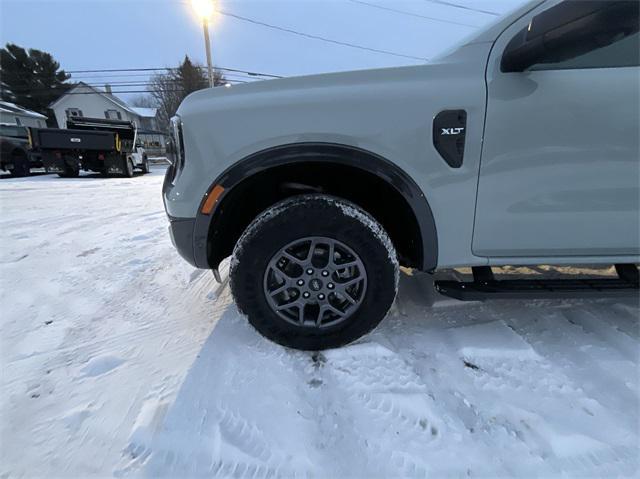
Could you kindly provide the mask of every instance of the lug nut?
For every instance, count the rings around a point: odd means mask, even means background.
[[[300,279],[297,281],[297,285],[299,286],[303,286],[304,284],[304,280]]]
[[[306,270],[307,274],[312,275],[314,272],[314,270],[310,268]]]
[[[328,283],[327,286],[328,289],[334,289],[334,287],[335,287],[333,283]]]
[[[325,295],[323,294],[319,294],[318,297],[318,299],[323,300],[325,299]]]
[[[308,292],[304,292],[303,295],[304,298],[308,298],[310,297],[310,293]]]
[[[322,271],[322,276],[326,277],[329,276],[329,272],[327,271]]]

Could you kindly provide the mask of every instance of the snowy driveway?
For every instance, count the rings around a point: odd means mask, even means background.
[[[170,243],[160,195],[162,170],[130,179],[104,179],[97,176],[63,179],[52,176],[0,180],[1,363],[2,367],[0,477],[83,477],[96,476],[345,477],[586,476],[638,475],[639,468],[639,310],[636,300],[567,300],[460,303],[434,295],[428,275],[403,276],[394,311],[374,332],[351,346],[317,355],[286,350],[264,340],[237,313],[226,285],[218,286],[210,273],[193,270],[177,256]]]

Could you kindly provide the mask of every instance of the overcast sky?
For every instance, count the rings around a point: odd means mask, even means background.
[[[68,70],[142,68],[177,66],[186,53],[197,62],[205,63],[202,28],[192,12],[189,0],[0,0],[0,41],[48,51]],[[224,0],[216,2],[218,10],[285,28],[412,57],[429,58],[481,27],[495,20],[496,16],[442,4],[440,0],[393,1],[389,0]],[[324,72],[389,66],[419,64],[421,60],[361,50],[301,37],[219,14],[213,18],[211,29],[214,63],[220,66],[287,76]],[[500,13],[511,10],[524,0],[444,0],[463,6]],[[112,74],[77,74],[75,78],[101,85],[107,81],[144,81],[144,77],[116,77]],[[400,10],[418,15],[411,16],[386,9]]]

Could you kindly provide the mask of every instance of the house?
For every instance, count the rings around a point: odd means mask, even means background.
[[[4,101],[0,101],[0,123],[5,123],[14,124],[31,127],[46,127],[47,116],[41,114],[21,107],[13,103]]]
[[[83,82],[80,82],[73,87],[49,106],[53,111],[58,124],[60,128],[66,128],[67,118],[78,116],[93,118],[119,119],[135,122],[138,128],[138,136],[152,156],[165,156],[168,136],[159,130],[157,120],[157,108],[133,107],[113,94],[109,85],[105,85],[105,90],[98,89]]]

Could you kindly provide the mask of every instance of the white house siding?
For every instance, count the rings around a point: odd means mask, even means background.
[[[105,111],[110,110],[114,110],[120,113],[122,120],[126,120],[139,122],[139,117],[123,108],[103,95],[88,87],[80,85],[68,94],[60,98],[52,107],[57,121],[60,128],[66,128],[67,110],[74,108],[80,110],[83,117],[98,118],[105,118]]]
[[[140,117],[140,119],[138,123],[139,128],[150,130],[156,130],[157,128],[156,120],[155,118],[145,117]]]
[[[149,130],[157,130],[158,128],[156,116],[157,114],[157,108],[135,107],[131,107],[131,109],[140,116],[140,121],[137,126],[142,129]]]

